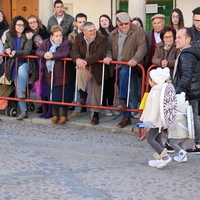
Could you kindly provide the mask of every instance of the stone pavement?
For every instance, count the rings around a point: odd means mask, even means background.
[[[136,129],[135,125],[138,121],[138,119],[132,118],[132,124],[127,126],[122,129],[117,127],[117,124],[122,120],[122,116],[116,116],[114,115],[111,117],[106,116],[102,114],[100,114],[100,121],[98,125],[92,125],[90,124],[91,118],[91,112],[87,111],[89,112],[83,112],[81,117],[74,118],[69,120],[66,124],[68,126],[72,127],[76,127],[101,130],[102,129],[106,130],[105,129],[113,131],[124,132],[131,133],[133,128],[135,129],[135,132],[137,132],[137,127]],[[30,117],[24,119],[23,122],[37,124],[47,124],[52,125],[51,119],[46,119],[37,117],[41,114],[37,114],[36,112],[38,107],[38,104],[34,104],[35,106],[35,108],[33,112],[28,112],[28,116]],[[16,122],[16,117],[12,117],[8,116],[5,115],[3,110],[1,111],[0,112],[0,118],[3,120],[9,121]],[[73,111],[69,110],[68,116],[72,113],[72,112]],[[62,112],[62,109],[59,110]],[[17,112],[20,113],[20,111]]]
[[[8,200],[12,199],[25,200],[52,200],[56,199],[65,200],[169,200],[195,200],[199,199],[200,184],[200,155],[188,155],[188,162],[180,164],[173,161],[165,168],[158,170],[147,165],[149,159],[152,159],[153,150],[151,149],[146,140],[138,141],[137,134],[131,134],[132,125],[123,130],[116,128],[116,124],[122,119],[111,117],[105,117],[101,116],[101,121],[99,125],[93,126],[89,124],[90,115],[88,114],[81,118],[69,121],[66,125],[52,125],[50,120],[38,119],[36,112],[29,113],[29,118],[19,122],[13,118],[0,114],[1,121],[0,128],[0,200]],[[193,140],[187,140],[187,146],[189,147],[193,144]]]

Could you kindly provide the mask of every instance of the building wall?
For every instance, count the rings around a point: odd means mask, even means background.
[[[180,9],[183,13],[184,18],[184,22],[186,27],[190,27],[192,24],[192,10],[196,8],[196,7],[200,7],[200,0],[176,0],[176,7]]]
[[[113,18],[113,24],[115,24],[115,12],[119,7],[119,0],[92,0],[94,1],[88,0],[81,1],[79,0],[63,0],[63,2],[68,9],[68,11],[67,12],[73,16],[80,12],[86,13],[88,17],[88,21],[89,21],[93,22],[96,26],[97,30],[98,29],[99,23],[98,24],[98,19],[101,14],[106,14],[111,17]],[[200,0],[174,0],[174,7],[176,7],[182,10],[184,16],[185,26],[189,26],[188,27],[192,25],[192,10],[197,7],[200,6]],[[39,16],[45,25],[47,25],[48,18],[52,15],[53,15],[53,4],[54,0],[50,0],[46,1],[42,0],[39,0]],[[135,16],[133,12],[131,12],[130,15],[131,17]],[[136,0],[129,0],[129,2],[133,2]],[[141,3],[143,2],[142,0]],[[49,9],[44,9],[47,8]]]
[[[47,26],[47,24],[49,17],[53,15],[53,1],[47,0],[49,1],[39,0],[39,17],[45,26]]]
[[[99,1],[92,0],[94,1],[88,0],[81,1],[79,0],[63,0],[63,4],[64,2],[65,6],[68,6],[69,10],[69,14],[70,14],[75,17],[76,14],[81,12],[87,15],[88,17],[88,21],[89,21],[93,22],[96,26],[97,30],[99,26],[99,24],[98,20],[100,15],[105,14],[107,14],[110,18],[111,16],[111,0],[103,0]]]

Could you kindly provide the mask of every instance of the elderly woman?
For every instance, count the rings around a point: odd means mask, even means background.
[[[38,47],[35,54],[41,58],[45,67],[46,65],[44,74],[45,82],[47,85],[47,94],[48,100],[51,100],[55,102],[62,102],[62,92],[64,86],[64,102],[70,103],[73,101],[74,85],[74,69],[73,65],[69,65],[67,62],[67,66],[65,66],[64,61],[60,60],[61,58],[65,58],[69,57],[70,52],[71,48],[71,45],[69,41],[64,39],[62,34],[63,30],[59,25],[53,25],[50,31],[50,38],[43,41],[42,46]],[[68,120],[67,116],[68,112],[68,106],[59,105],[51,105],[53,108],[53,114],[52,123],[55,124],[59,122],[59,119],[61,124],[65,124]],[[63,111],[61,120],[59,114],[59,108],[62,107]],[[64,68],[66,67],[66,72],[64,75]],[[64,82],[63,86],[63,78],[65,78]]]
[[[154,55],[152,59],[152,63],[163,68],[166,67],[170,67],[171,69],[170,68],[171,73],[172,73],[175,62],[176,59],[179,53],[179,51],[180,50],[176,49],[175,41],[176,31],[173,27],[166,27],[161,31],[160,36],[160,37],[162,41],[156,45],[156,47]]]
[[[4,46],[4,53],[8,55],[9,55],[6,72],[6,76],[8,80],[8,81],[13,80],[15,84],[16,88],[16,94],[17,98],[21,99],[25,99],[26,97],[26,91],[28,80],[28,76],[29,78],[31,74],[31,80],[29,81],[33,82],[37,80],[38,76],[38,73],[35,63],[30,61],[31,65],[29,65],[27,60],[24,58],[20,58],[18,59],[13,56],[25,56],[30,54],[32,49],[32,38],[33,34],[30,30],[28,24],[28,22],[21,16],[17,16],[15,17],[14,17],[9,27],[9,31],[6,34],[6,38]],[[28,117],[27,112],[27,107],[26,102],[20,101],[19,100],[19,104],[21,112],[21,113],[17,118],[17,120],[21,120]]]

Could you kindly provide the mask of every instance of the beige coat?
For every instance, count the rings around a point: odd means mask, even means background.
[[[160,111],[160,101],[161,91],[163,87],[164,84],[158,84],[151,88],[151,89],[146,101],[145,107],[144,109],[141,117],[140,120],[144,122],[148,121],[155,125],[155,128],[162,127],[164,127],[163,123],[161,122]]]

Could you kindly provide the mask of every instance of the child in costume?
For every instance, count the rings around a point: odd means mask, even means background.
[[[168,139],[169,137],[171,147],[173,148],[177,154],[179,155],[174,157],[174,160],[181,163],[187,161],[187,153],[184,149],[184,144],[188,137],[187,116],[186,115],[188,104],[190,103],[187,101],[185,101],[185,94],[184,92],[180,92],[182,93],[176,95],[177,99],[177,111],[178,111],[175,123],[175,126],[172,128],[168,128]]]
[[[44,80],[44,72],[45,66],[42,65],[41,70],[39,69],[40,63],[39,59],[36,60],[38,66],[38,70],[40,71],[40,79],[33,84],[33,89],[32,87],[33,93],[34,93],[39,97],[41,97],[41,100],[47,101],[47,95],[46,88],[47,88],[46,84]],[[40,117],[38,118],[42,118],[47,119],[52,117],[52,107],[48,104],[42,103],[42,114],[38,116]],[[43,41],[43,37],[38,34],[37,34],[33,36],[34,48],[35,50],[42,45]]]
[[[144,122],[145,123],[145,127],[144,128],[148,131],[147,140],[148,142],[151,146],[156,152],[154,155],[155,160],[150,160],[148,163],[150,166],[158,168],[162,168],[168,164],[172,160],[170,156],[167,153],[167,149],[163,149],[162,136],[162,129],[164,126],[162,123],[160,115],[160,101],[161,91],[164,85],[165,81],[169,79],[170,75],[170,71],[167,67],[165,68],[159,68],[151,70],[149,74],[149,83],[152,88],[151,89],[147,98],[145,106],[141,117],[140,120]]]

